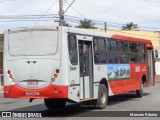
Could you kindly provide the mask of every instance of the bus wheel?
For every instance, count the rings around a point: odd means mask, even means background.
[[[100,84],[98,92],[98,97],[96,106],[98,106],[96,107],[102,109],[106,108],[108,101],[108,91],[105,85],[104,84]]]
[[[67,99],[44,99],[45,104],[48,109],[61,109],[65,108],[66,100]]]
[[[141,83],[140,89],[136,91],[136,93],[137,97],[141,97],[139,98],[143,97],[143,83]]]

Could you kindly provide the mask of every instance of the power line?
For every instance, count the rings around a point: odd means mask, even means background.
[[[39,14],[35,15],[0,15],[0,19],[3,18],[7,18],[12,17],[10,18],[21,17],[41,17],[42,15],[37,15]],[[53,16],[58,14],[45,14],[47,15],[43,15],[45,16]]]
[[[110,29],[106,29],[108,30],[117,32],[125,34],[134,35],[140,36],[143,37],[147,37],[160,38],[160,37],[153,36],[144,34],[142,34],[130,33],[123,31]],[[80,23],[77,21],[71,20],[67,20],[73,23]],[[158,40],[151,40],[154,41],[160,41]],[[115,25],[115,27],[116,27],[116,26]]]
[[[131,18],[139,20],[144,19],[152,19],[150,20],[160,19],[160,16],[149,15],[145,14],[137,13],[129,11],[121,10],[113,8],[111,8],[104,6],[96,5],[91,3],[83,2],[78,2],[80,3],[75,3],[74,6],[83,10],[87,10],[92,12],[96,12],[102,14],[110,14],[115,16],[122,17],[122,15],[124,19],[124,17],[128,18],[133,17]]]
[[[98,8],[91,6],[86,6],[82,5],[78,4],[80,5],[76,5],[76,7],[81,9],[82,10],[86,10],[84,11],[88,10],[86,11],[96,12],[100,14],[106,14],[106,15],[110,14],[115,16],[122,17],[123,15],[123,18],[128,18],[132,17],[134,19],[139,19],[137,20],[146,19],[150,19],[155,20],[156,19],[160,19],[160,16],[147,16],[139,14],[135,14],[130,12],[124,12],[113,10],[108,9],[104,8]]]
[[[130,33],[123,31],[118,31],[119,33],[123,33],[127,34],[140,36],[145,37],[145,36],[148,37],[160,38],[160,37],[156,37],[154,36],[143,34],[145,35],[141,34],[141,35],[134,33]],[[71,16],[65,16],[68,17],[67,20],[67,21],[78,24],[80,19],[83,19],[81,18],[73,17],[69,18]],[[18,22],[16,21],[20,22],[29,21],[27,22],[38,21],[33,19],[29,20],[24,20],[26,19],[22,20],[23,19],[19,20],[14,20],[0,21],[1,22]],[[123,24],[113,23],[109,23],[108,21],[108,26],[114,27],[118,28],[116,27],[120,27],[122,26],[119,26]],[[53,18],[51,19],[42,19],[39,21],[48,21],[53,20]],[[102,25],[103,27],[104,24],[99,23],[103,21],[97,21],[97,23],[95,24]],[[108,29],[109,30],[113,31],[117,31],[118,30]],[[77,18],[77,20],[75,19]],[[71,19],[72,18],[74,19]]]
[[[73,9],[79,14],[85,18],[87,18],[85,16],[78,11],[72,6],[71,5],[72,9]],[[67,0],[66,0],[67,4],[69,4]]]
[[[35,24],[35,25],[39,23],[40,19],[42,19],[43,16],[48,13],[48,12],[53,6],[57,1],[58,0],[55,0],[53,3],[47,10],[41,17]]]
[[[44,21],[53,20],[55,18],[59,18],[55,16],[59,16],[56,14],[47,14],[42,18],[40,17],[43,15],[1,15],[0,18],[1,19],[0,22],[8,22],[23,21],[36,21],[40,19],[40,18],[43,19],[39,21]],[[82,18],[71,16],[66,15],[65,18],[66,21],[70,21],[75,22],[76,20],[76,23],[79,23],[79,21],[85,19],[83,18]],[[109,27],[120,28],[120,30],[123,25],[127,25],[125,24],[115,23],[107,21],[107,23],[107,24]],[[106,21],[100,21],[91,19],[96,25],[100,26],[104,26],[104,22],[106,22]],[[153,30],[159,31],[160,29],[160,28],[151,27],[143,26],[137,26],[140,28],[151,29],[155,29]]]
[[[72,2],[64,12],[64,13],[67,12],[67,11],[72,5],[75,1],[75,0],[72,1]],[[67,1],[67,3],[68,3],[68,2]]]
[[[0,21],[1,22],[19,22],[30,21],[28,22],[38,21],[36,20],[8,20],[4,21]],[[53,18],[51,19],[46,19],[42,20],[42,19],[39,21],[48,21],[53,20]]]
[[[115,26],[120,28],[125,25],[127,24],[114,23],[112,22],[107,22],[108,26],[112,26],[110,27],[114,26],[115,28]],[[66,20],[79,21],[84,19],[82,18],[81,18],[70,16],[65,16]],[[94,22],[96,24],[104,26],[104,22],[106,21],[99,21],[91,19],[93,23]],[[143,26],[137,26],[140,28],[147,28],[160,30],[160,28],[151,27]]]

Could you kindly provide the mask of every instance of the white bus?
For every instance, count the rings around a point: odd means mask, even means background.
[[[26,98],[32,100],[34,99],[43,98],[47,109],[64,108],[67,101],[76,102],[81,102],[89,100],[95,100],[95,105],[100,108],[105,108],[107,104],[109,96],[125,93],[131,91],[136,91],[137,95],[141,97],[143,96],[142,83],[145,86],[150,86],[155,84],[155,77],[154,66],[152,58],[148,61],[147,55],[153,56],[152,48],[152,43],[148,40],[138,39],[115,35],[113,35],[75,28],[65,27],[41,26],[36,26],[32,27],[28,27],[11,29],[5,31],[4,40],[4,61],[3,65],[4,71],[4,98]],[[128,52],[129,47],[127,48],[130,44],[132,50],[135,46],[139,47],[140,46],[142,50],[138,52],[142,57],[131,56],[132,52]],[[118,73],[119,69],[125,70],[125,75],[119,75]],[[120,53],[128,53],[124,58],[121,58]],[[130,63],[131,59],[135,62],[134,64]],[[121,51],[121,47],[127,50]],[[130,70],[135,67],[137,70]],[[148,65],[150,65],[150,70],[148,70]],[[126,89],[126,85],[131,86]],[[152,74],[148,75],[148,71]],[[123,59],[122,63],[121,59]]]

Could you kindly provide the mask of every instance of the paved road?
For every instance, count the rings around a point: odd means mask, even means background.
[[[156,85],[156,86],[144,89],[144,94],[143,98],[136,98],[136,97],[135,93],[131,93],[115,96],[109,97],[109,101],[108,106],[106,109],[100,111],[102,111],[160,111],[160,81],[158,81]],[[44,113],[49,112],[54,114],[56,112],[52,111],[48,111],[44,104],[42,99],[37,99],[35,100],[31,103],[29,103],[27,99],[7,99],[3,98],[3,94],[0,93],[0,111],[40,111],[38,112]],[[89,104],[71,104],[67,103],[66,108],[67,111],[73,110],[75,110],[71,112],[67,112],[66,114],[63,113],[58,116],[63,117],[65,117],[65,119],[69,119],[71,118],[69,117],[82,116],[87,114],[91,111],[98,111],[100,110],[95,109],[92,107],[85,107]],[[158,120],[158,118],[147,118],[148,120],[153,119],[153,120],[157,119]],[[131,119],[138,119],[136,118],[125,118],[126,120]],[[75,119],[81,119],[81,117],[79,117]],[[103,118],[101,116],[101,119],[106,119],[106,118]],[[107,119],[113,119],[113,117],[111,118],[107,118]],[[92,120],[97,118],[93,117]],[[58,119],[64,119],[64,118],[57,118]],[[145,118],[139,118],[142,119],[147,119]],[[52,118],[48,118],[46,119],[50,119]],[[117,119],[121,119],[123,118],[119,118]],[[78,112],[76,111],[79,110]]]

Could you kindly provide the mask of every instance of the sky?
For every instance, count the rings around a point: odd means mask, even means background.
[[[145,30],[160,31],[160,0],[75,0],[71,7],[65,12],[65,16],[66,14],[70,18],[65,20],[72,26],[78,25],[79,20],[75,19],[72,17],[76,17],[84,19],[85,18],[93,20],[94,20],[96,26],[103,28],[104,26],[104,22],[107,22],[107,28],[110,29],[121,29],[121,26],[126,24],[127,23],[132,22],[138,25],[141,29]],[[58,25],[58,22],[55,22],[58,20],[57,15],[51,16],[54,17],[46,20],[48,21],[40,21],[45,19],[43,15],[56,14],[58,14],[59,10],[59,0],[0,0],[0,31],[4,32],[3,31],[10,28],[29,26],[38,25]],[[11,18],[15,15],[41,15],[43,16],[33,21],[13,21],[13,19],[6,19],[7,16]],[[68,8],[69,4],[74,0],[64,0],[64,8],[63,6],[64,11]]]

